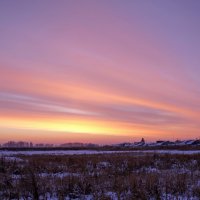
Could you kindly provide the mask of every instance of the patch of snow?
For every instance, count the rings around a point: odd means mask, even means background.
[[[117,194],[114,192],[106,192],[105,195],[107,196],[112,200],[118,200]]]
[[[16,157],[11,156],[7,156],[3,158],[8,161],[14,161],[19,162],[23,161],[23,159]]]
[[[50,177],[48,176],[54,177],[61,178],[61,179],[68,176],[80,176],[80,174],[76,173],[64,172],[61,172],[57,173],[40,173],[39,176],[44,177]]]

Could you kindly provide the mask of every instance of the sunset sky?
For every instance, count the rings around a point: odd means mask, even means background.
[[[159,139],[183,139],[200,137],[200,0],[194,0],[151,0],[124,0],[101,0],[97,1],[91,0],[61,0],[25,1],[27,0],[9,1],[0,1],[0,144],[9,140],[17,140],[52,143],[79,142],[89,142],[102,144],[137,141],[143,137],[148,141],[153,141]]]

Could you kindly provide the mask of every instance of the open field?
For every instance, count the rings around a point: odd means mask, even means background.
[[[195,200],[200,199],[200,151],[139,151],[129,152],[87,151],[25,151],[19,152],[5,151],[1,151],[0,168],[0,199],[4,200],[11,199],[41,200],[45,199],[52,200],[72,199],[93,200],[99,199],[106,200],[115,200],[119,199],[124,200],[155,200],[159,199],[164,200],[178,200]]]
[[[126,153],[130,153],[134,155],[135,155],[147,153],[153,154],[151,153],[160,154],[179,154],[183,155],[200,154],[200,150],[128,150],[123,151],[121,150],[116,151],[109,150],[111,151],[101,150],[47,150],[49,149],[43,150],[32,150],[30,151],[26,150],[22,150],[18,149],[17,151],[11,150],[0,150],[0,155],[5,156],[24,155],[66,155],[81,155],[100,154],[114,154],[118,153],[122,154]]]

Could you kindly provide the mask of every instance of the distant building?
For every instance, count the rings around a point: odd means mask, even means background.
[[[140,142],[135,142],[134,145],[137,146],[144,146],[145,145],[145,141],[143,137]]]

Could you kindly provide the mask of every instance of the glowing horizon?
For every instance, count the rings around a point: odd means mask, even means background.
[[[29,2],[23,0],[10,2],[4,1],[0,2],[0,120],[0,143],[10,140],[23,140],[37,142],[59,143],[72,142],[113,143],[139,140],[143,137],[148,141],[160,139],[181,139],[198,138],[200,134],[200,41],[199,37],[200,33],[199,14],[200,5],[199,1],[152,1],[128,1],[124,2],[116,0],[106,1],[62,1],[57,2],[49,0]]]

